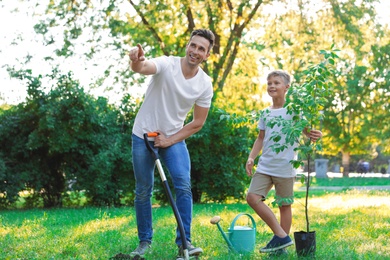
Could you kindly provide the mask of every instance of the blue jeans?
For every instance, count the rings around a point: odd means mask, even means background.
[[[147,148],[143,139],[132,134],[132,151],[133,167],[136,181],[135,194],[135,205],[138,233],[138,237],[140,242],[144,241],[151,242],[153,237],[151,200],[154,183],[154,176],[155,162],[150,152]],[[190,174],[190,159],[188,150],[184,140],[167,148],[153,148],[158,151],[161,161],[168,170],[172,180],[176,196],[176,204],[183,223],[184,228],[187,241],[191,242],[191,233],[192,211],[193,207]],[[179,230],[177,228],[176,233],[176,245],[182,244]],[[152,146],[154,142],[150,142]]]

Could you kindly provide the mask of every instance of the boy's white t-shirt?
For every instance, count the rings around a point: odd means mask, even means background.
[[[270,112],[269,114],[265,113],[267,117],[266,120],[264,118],[260,118],[258,125],[258,130],[265,130],[265,136],[263,142],[262,154],[259,158],[257,167],[256,172],[277,177],[282,177],[287,178],[296,176],[296,170],[290,162],[292,160],[297,160],[297,153],[293,150],[298,145],[290,146],[281,152],[277,153],[273,151],[271,147],[275,142],[270,139],[272,132],[277,131],[281,133],[281,126],[276,125],[271,128],[266,126],[266,122],[271,118],[280,116],[285,119],[292,120],[292,115],[287,114],[287,109],[285,108],[275,109],[267,108]],[[285,144],[285,138],[282,134],[282,139],[278,142],[281,144]]]
[[[185,79],[181,69],[180,57],[170,56],[163,56],[149,60],[155,63],[157,69],[156,74],[153,75],[146,91],[144,100],[134,122],[133,133],[142,139],[144,133],[160,130],[168,137],[178,132],[183,127],[187,114],[195,104],[202,107],[210,107],[213,94],[211,78],[199,67],[199,70],[193,78]]]

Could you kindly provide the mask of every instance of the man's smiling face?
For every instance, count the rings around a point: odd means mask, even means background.
[[[189,64],[193,66],[197,66],[205,60],[210,56],[209,49],[210,44],[208,40],[206,38],[199,36],[196,35],[192,37],[187,45],[186,52],[186,57]]]

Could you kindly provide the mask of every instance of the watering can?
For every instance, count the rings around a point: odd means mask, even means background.
[[[230,251],[232,251],[236,253],[243,254],[249,253],[253,251],[255,247],[256,233],[256,226],[255,222],[253,218],[250,214],[244,213],[239,213],[234,219],[228,229],[228,232],[224,232],[219,224],[221,218],[218,216],[213,217],[210,221],[211,224],[216,224],[223,237],[227,243]],[[235,223],[241,216],[246,216],[250,219],[252,223],[252,227],[248,226],[236,226]]]

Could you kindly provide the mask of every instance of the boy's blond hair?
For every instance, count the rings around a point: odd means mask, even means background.
[[[278,76],[282,78],[283,78],[284,82],[288,85],[290,85],[291,81],[291,77],[290,76],[287,72],[280,70],[276,70],[271,72],[270,72],[267,77],[267,81],[268,80],[272,77]]]

